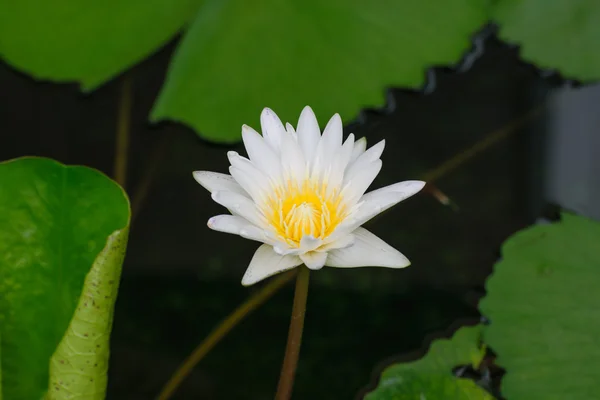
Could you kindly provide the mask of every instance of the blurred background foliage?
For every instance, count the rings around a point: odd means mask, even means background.
[[[424,70],[431,67],[456,65],[470,47],[471,37],[489,20],[500,22],[500,38],[522,46],[524,58],[544,68],[557,69],[569,77],[589,81],[600,77],[600,57],[594,50],[599,34],[600,5],[589,1],[535,0],[429,0],[417,2],[376,0],[371,2],[330,0],[325,1],[264,0],[254,4],[242,1],[198,0],[110,2],[90,4],[67,0],[49,3],[39,0],[0,3],[0,54],[10,64],[38,79],[62,82],[77,82],[85,92],[95,89],[155,52],[178,32],[182,37],[170,61],[167,75],[152,112],[153,121],[168,119],[188,124],[201,136],[220,142],[232,143],[239,140],[239,127],[244,123],[254,123],[265,104],[271,104],[284,120],[292,120],[304,105],[310,104],[322,119],[338,112],[349,122],[363,108],[384,106],[383,86],[419,88],[426,82]]]

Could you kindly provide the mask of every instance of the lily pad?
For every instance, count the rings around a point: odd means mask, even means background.
[[[496,362],[507,370],[501,384],[501,392],[507,399],[516,400],[573,400],[597,398],[600,390],[600,321],[597,317],[600,303],[600,223],[570,214],[563,214],[560,222],[547,225],[537,225],[517,233],[507,240],[502,248],[503,260],[496,265],[494,274],[487,280],[487,294],[480,304],[481,311],[492,323],[484,329],[484,340],[498,355]]]
[[[47,1],[41,0],[2,0],[0,4],[0,57],[17,69],[27,73],[38,79],[60,82],[80,82],[84,90],[91,90],[127,69],[156,51],[177,33],[190,19],[203,1],[199,0],[110,0],[94,1],[60,0]]]
[[[118,185],[99,172],[86,167],[66,166],[52,160],[40,158],[22,158],[0,164],[0,306],[0,360],[2,380],[2,399],[41,399],[49,388],[47,399],[80,398],[95,400],[104,399],[109,339],[116,292],[125,251],[129,218],[129,205],[126,195]],[[51,364],[50,360],[58,345],[58,350]]]
[[[600,2],[593,0],[499,0],[493,2],[492,16],[500,25],[499,35],[503,40],[521,45],[521,57],[541,68],[560,71],[563,76],[584,81],[600,80],[600,53],[597,48],[600,38]]]
[[[354,119],[361,108],[384,106],[385,87],[396,86],[419,88],[425,83],[426,69],[433,66],[456,64],[471,45],[471,37],[487,20],[487,0],[360,1],[356,0],[267,0],[258,2],[207,0],[180,44],[169,68],[167,79],[152,113],[152,120],[169,119],[187,124],[196,130],[200,136],[214,141],[230,143],[240,140],[242,124],[257,125],[261,109],[269,106],[285,121],[295,123],[303,107],[308,104],[314,109],[322,124],[337,112],[347,121]]]
[[[460,365],[471,364],[475,369],[480,365],[486,350],[481,343],[481,326],[460,328],[451,339],[440,339],[433,342],[427,354],[421,359],[410,362],[394,364],[383,371],[377,387],[365,397],[365,400],[410,400],[433,399],[456,400],[493,400],[491,395],[471,380],[453,376],[452,369]]]

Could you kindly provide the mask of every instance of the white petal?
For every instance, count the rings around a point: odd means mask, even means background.
[[[301,113],[298,123],[297,128],[298,141],[306,159],[309,163],[313,160],[315,152],[321,136],[320,133],[320,129],[314,113],[310,107],[306,106]]]
[[[231,164],[229,170],[231,175],[248,194],[252,197],[255,202],[259,202],[263,200],[265,195],[269,189],[269,181],[265,174],[257,168],[255,166],[252,162],[244,157],[240,156],[237,152],[229,151],[227,155]]]
[[[255,204],[251,199],[233,192],[225,191],[215,191],[211,196],[214,201],[230,210],[234,214],[244,218],[253,224],[264,229],[268,227],[268,226],[263,216],[257,208]]]
[[[320,239],[316,238],[311,235],[304,235],[301,239],[299,249],[301,253],[309,252],[314,250],[320,246],[322,242]]]
[[[385,140],[382,140],[375,145],[370,148],[358,157],[355,161],[350,163],[346,169],[344,178],[345,182],[349,181],[354,179],[354,175],[358,173],[362,170],[367,166],[380,158],[383,151],[385,147]]]
[[[380,158],[385,148],[385,139],[384,139],[374,145],[364,152],[359,158],[365,158],[369,161],[373,161]]]
[[[287,135],[282,139],[281,160],[284,177],[294,179],[299,185],[306,177],[306,161],[303,153],[299,145],[291,136]]]
[[[242,217],[224,214],[211,217],[208,221],[207,226],[211,229],[221,232],[239,235],[240,230],[250,223]]]
[[[355,137],[353,133],[350,133],[342,146],[341,153],[339,160],[339,166],[342,170],[346,168],[351,159],[353,151],[354,151]]]
[[[328,122],[323,132],[322,138],[324,138],[338,148],[342,143],[343,129],[343,124],[340,115],[336,113]]]
[[[323,245],[323,241],[311,235],[304,235],[301,239],[299,247],[291,247],[286,243],[280,241],[273,244],[275,252],[280,255],[289,255],[287,254],[299,255],[317,250],[318,251],[322,251]]]
[[[365,194],[355,206],[346,219],[339,225],[335,229],[324,241],[328,246],[331,242],[339,240],[370,220],[377,215],[418,192],[424,187],[425,182],[421,181],[404,181],[375,190]]]
[[[363,228],[358,228],[353,233],[355,240],[353,245],[346,248],[330,251],[327,258],[326,265],[333,267],[350,268],[354,267],[371,266],[397,268],[403,268],[410,265],[410,261],[401,253],[370,232]]]
[[[247,170],[230,166],[229,171],[231,175],[250,196],[256,203],[262,201],[262,195],[263,191],[261,191],[259,185],[255,183],[252,174]]]
[[[242,128],[242,138],[250,160],[254,165],[266,175],[275,179],[279,179],[281,167],[279,156],[264,140],[257,132],[245,124]]]
[[[335,114],[330,120],[325,128],[317,146],[313,167],[312,176],[316,176],[315,172],[318,173],[323,173],[327,171],[334,160],[336,155],[338,154],[342,145],[343,127],[339,114]]]
[[[216,191],[229,191],[248,196],[248,194],[236,181],[232,176],[225,174],[207,171],[194,171],[193,176],[196,181],[207,190],[212,193]]]
[[[355,141],[353,149],[350,160],[350,162],[354,162],[359,156],[365,152],[367,144],[367,141],[365,137],[363,137],[356,141]]]
[[[285,133],[285,129],[281,121],[277,115],[269,108],[265,108],[262,112],[260,118],[262,134],[264,138],[271,147],[277,151],[279,151],[281,145],[281,141],[284,133]]]
[[[412,196],[420,191],[425,186],[426,182],[417,180],[411,180],[396,183],[379,189],[374,190],[365,194],[360,200],[363,204],[359,210],[359,212],[364,208],[366,213],[370,214],[374,212],[371,217],[361,223],[364,223],[374,216],[388,209],[398,203]]]
[[[345,202],[348,206],[352,206],[357,203],[366,191],[380,171],[382,166],[382,161],[378,159],[370,164],[366,165],[360,170],[353,175],[352,180],[347,181],[344,177],[344,188],[341,194]]]
[[[286,130],[295,141],[298,142],[298,139],[296,131],[290,123],[286,123]]]
[[[286,243],[279,241],[273,245],[273,248],[276,253],[280,255],[297,255],[300,253],[298,249],[299,248],[293,248],[291,247]]]
[[[248,239],[270,244],[274,242],[268,233],[261,229],[253,225],[245,219],[239,216],[229,215],[226,214],[222,215],[218,215],[210,218],[207,224],[210,229],[221,232],[238,235]]]
[[[328,192],[337,189],[342,185],[345,169],[350,159],[354,145],[354,134],[350,134],[339,151],[336,152],[332,159],[329,177],[328,178]]]
[[[353,234],[349,233],[338,238],[330,241],[320,246],[316,251],[323,252],[330,251],[336,249],[340,249],[352,246],[354,243],[355,239]]]
[[[303,263],[299,257],[290,255],[282,256],[275,253],[270,245],[262,244],[256,251],[242,279],[242,285],[248,286],[275,274],[291,269]]]
[[[241,229],[239,235],[244,238],[251,240],[253,240],[272,245],[276,242],[268,232],[258,227],[251,224],[248,224]]]
[[[320,269],[324,266],[327,259],[327,253],[323,252],[316,252],[312,252],[304,253],[299,256],[302,261],[308,268],[312,270],[316,270]]]

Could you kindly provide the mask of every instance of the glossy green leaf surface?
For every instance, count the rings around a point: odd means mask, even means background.
[[[544,69],[557,70],[567,78],[589,81],[600,79],[600,53],[597,46],[600,41],[600,2],[592,0],[499,0],[492,3],[492,18],[500,24],[499,34],[502,39],[520,45],[522,58]]]
[[[494,273],[486,283],[487,294],[480,304],[481,311],[492,323],[484,329],[484,340],[498,356],[496,363],[507,370],[501,382],[502,395],[509,399],[545,400],[582,399],[596,398],[600,387],[600,321],[597,317],[600,303],[600,223],[569,214],[562,214],[562,221],[547,225],[537,225],[517,233],[506,241],[502,250],[502,261],[497,264]]]
[[[385,89],[391,86],[416,88],[424,85],[427,67],[456,64],[471,46],[471,37],[487,20],[486,0],[361,1],[357,0],[265,0],[260,2],[207,0],[180,44],[169,69],[167,79],[152,114],[154,120],[170,119],[189,125],[201,136],[214,141],[230,143],[240,140],[242,124],[258,127],[259,114],[264,107],[270,107],[285,121],[295,124],[303,107],[310,104],[323,125],[337,111],[346,122],[354,119],[363,107],[382,107],[385,102]]]
[[[22,158],[0,164],[0,292],[0,363],[2,371],[2,394],[4,399],[41,399],[49,386],[49,367],[51,358],[69,327],[69,331],[58,351],[60,357],[62,347],[67,346],[71,352],[83,353],[90,347],[85,343],[104,344],[91,354],[58,359],[66,362],[62,365],[80,367],[76,360],[99,362],[97,375],[88,371],[64,372],[58,379],[64,387],[53,391],[60,392],[74,378],[77,382],[72,393],[65,390],[59,394],[48,393],[48,399],[76,398],[95,399],[103,398],[97,385],[93,396],[82,396],[88,388],[83,383],[92,379],[105,379],[110,325],[122,260],[124,255],[129,219],[129,204],[126,196],[119,186],[101,173],[87,167],[67,166],[44,158]],[[53,373],[58,371],[53,362]],[[75,334],[77,339],[68,339]]]
[[[156,51],[179,31],[194,15],[203,0],[132,0],[126,1],[114,0],[92,1],[62,0],[45,1],[41,0],[0,0],[0,57],[17,69],[39,79],[60,82],[80,82],[84,90],[91,90],[127,69]]]
[[[456,400],[493,400],[492,396],[469,379],[455,377],[452,372],[453,368],[462,365],[472,365],[477,369],[486,351],[480,342],[481,336],[481,326],[460,328],[451,339],[441,339],[434,341],[426,355],[422,358],[416,361],[394,364],[384,370],[376,388],[366,396],[364,400],[410,400],[433,399]]]

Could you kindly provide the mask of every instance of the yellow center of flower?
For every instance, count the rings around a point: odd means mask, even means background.
[[[269,222],[274,228],[277,235],[291,246],[298,247],[303,235],[311,235],[322,240],[334,231],[335,227],[345,218],[345,207],[337,189],[327,191],[327,184],[307,179],[301,185],[288,181],[286,185],[276,188],[273,195],[269,197],[265,209],[265,214]]]

